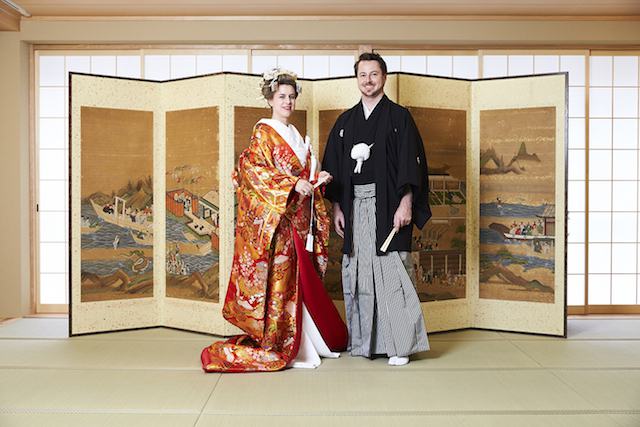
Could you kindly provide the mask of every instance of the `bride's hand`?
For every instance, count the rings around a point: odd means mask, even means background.
[[[233,183],[234,190],[236,190],[239,188],[240,184],[239,182],[240,178],[238,171],[234,167],[234,169],[231,175],[232,185]]]
[[[322,170],[318,175],[317,183],[318,182],[323,184],[327,184],[331,182],[333,178],[331,174],[329,172]]]
[[[308,181],[303,179],[299,179],[296,184],[294,190],[303,196],[307,196],[311,195],[313,191],[313,187],[311,183]]]

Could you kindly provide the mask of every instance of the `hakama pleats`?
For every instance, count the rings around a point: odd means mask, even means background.
[[[346,314],[349,331],[349,349],[352,356],[361,356],[370,357],[375,354],[401,357],[429,350],[429,345],[423,316],[418,296],[403,260],[410,261],[407,253],[391,252],[381,256],[377,256],[375,247],[376,233],[376,209],[375,184],[354,185],[353,222],[353,254],[343,256],[342,279]]]

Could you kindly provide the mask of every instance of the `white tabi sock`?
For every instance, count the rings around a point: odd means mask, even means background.
[[[400,366],[405,365],[409,363],[409,357],[403,357],[393,356],[389,358],[388,364],[392,366]]]

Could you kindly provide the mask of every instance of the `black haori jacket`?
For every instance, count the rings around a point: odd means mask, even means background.
[[[407,109],[391,101],[384,95],[375,109],[380,108],[375,139],[376,149],[385,148],[370,159],[375,161],[376,179],[376,254],[381,255],[380,248],[393,227],[393,218],[402,197],[410,186],[413,193],[412,221],[420,230],[431,216],[428,197],[429,190],[427,162],[421,137],[412,117]],[[333,180],[327,187],[325,197],[332,202],[338,202],[345,216],[345,230],[343,254],[351,254],[353,245],[352,226],[353,189],[351,181],[351,171],[353,164],[350,153],[354,142],[356,114],[363,114],[362,102],[340,115],[330,133],[321,166],[333,176]],[[411,242],[412,226],[406,226],[401,228],[388,247],[388,251],[411,251]]]

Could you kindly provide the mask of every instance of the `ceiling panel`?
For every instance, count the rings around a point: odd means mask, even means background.
[[[267,1],[201,0],[176,1],[166,0],[149,0],[132,2],[128,0],[94,1],[80,0],[16,0],[22,6],[34,16],[211,16],[240,15],[261,16],[300,15],[307,16],[330,15],[334,16],[373,15],[484,15],[577,16],[607,16],[640,15],[640,0],[504,0],[500,1],[454,0],[404,0],[400,1],[386,0],[332,0],[328,1],[308,0],[271,0]]]

